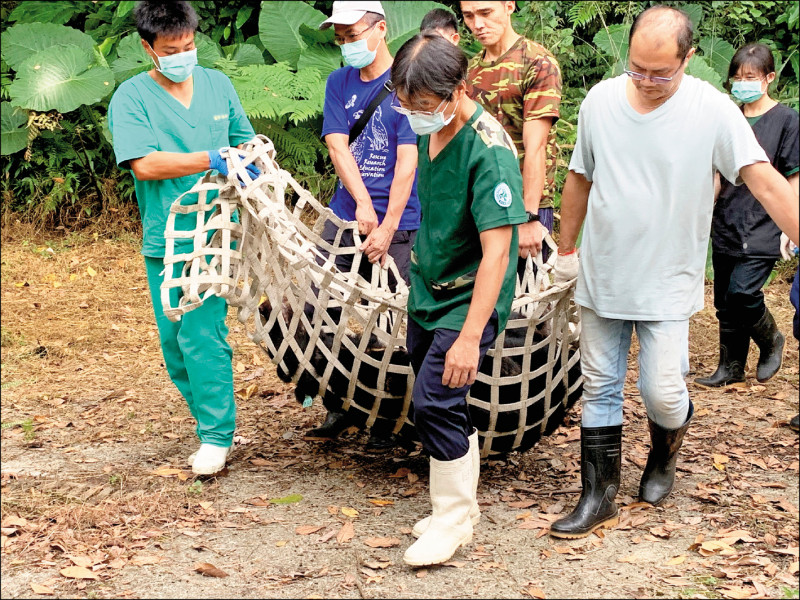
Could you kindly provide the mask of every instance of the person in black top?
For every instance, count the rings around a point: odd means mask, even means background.
[[[719,322],[720,356],[718,369],[711,376],[698,378],[694,381],[702,386],[715,387],[743,381],[750,340],[754,340],[760,351],[756,376],[759,383],[769,380],[780,368],[785,340],[765,303],[761,289],[766,282],[776,262],[780,257],[780,230],[745,185],[737,186],[721,178],[712,223],[712,257],[714,273],[714,301]],[[735,53],[728,68],[732,94],[742,105],[743,113],[750,123],[758,140],[775,168],[784,175],[798,194],[798,170],[800,161],[798,113],[769,97],[768,87],[776,77],[772,52],[764,44],[747,44]]]

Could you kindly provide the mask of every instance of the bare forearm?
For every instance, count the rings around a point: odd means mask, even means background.
[[[538,212],[545,183],[545,158],[546,154],[544,144],[536,147],[530,152],[527,151],[523,160],[523,192],[525,211]]]
[[[200,173],[209,169],[209,157],[207,152],[179,153],[155,151],[142,158],[131,160],[130,164],[136,178],[141,181],[148,180],[161,180],[177,178]]]
[[[328,141],[329,153],[337,175],[340,179],[343,185],[355,200],[357,204],[367,203],[371,203],[371,199],[364,183],[357,163],[347,145],[332,143]]]
[[[582,176],[570,170],[567,176],[562,194],[560,213],[561,217],[559,239],[559,252],[570,252],[575,246],[579,232],[587,211],[589,192],[592,184]]]
[[[398,227],[403,213],[407,205],[410,196],[414,181],[414,176],[417,164],[416,159],[416,146],[410,156],[398,157],[395,167],[393,180],[390,189],[389,197],[386,214],[381,225],[389,229],[394,233]]]

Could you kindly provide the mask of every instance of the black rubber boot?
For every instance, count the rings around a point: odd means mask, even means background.
[[[393,423],[385,420],[377,420],[370,431],[370,436],[365,446],[365,451],[372,453],[380,453],[387,452],[397,446],[398,442],[397,437],[392,432]]]
[[[654,505],[661,503],[670,493],[674,485],[675,476],[678,453],[693,416],[694,408],[690,399],[688,415],[686,421],[680,428],[673,430],[664,429],[648,418],[651,441],[651,446],[647,461],[640,484],[639,497],[644,501]]]
[[[720,356],[718,368],[711,376],[695,378],[695,383],[708,387],[719,387],[745,380],[745,367],[749,346],[750,338],[748,333],[733,329],[723,328],[721,325],[719,333]]]
[[[762,317],[751,327],[750,334],[753,340],[761,350],[757,366],[757,381],[764,382],[775,376],[780,367],[782,362],[782,354],[785,342],[785,336],[780,333],[772,315],[767,309]]]
[[[550,535],[559,538],[573,539],[586,537],[600,527],[612,527],[618,523],[618,509],[614,500],[620,484],[622,425],[609,427],[591,428],[581,428],[581,466],[582,492],[576,508],[567,516],[554,522],[550,529]]]
[[[793,417],[789,422],[789,427],[795,431],[800,431],[800,414],[798,414]]]
[[[321,426],[310,430],[304,435],[304,439],[329,440],[337,438],[341,433],[351,425],[350,420],[346,413],[332,411],[328,411],[325,421]]]

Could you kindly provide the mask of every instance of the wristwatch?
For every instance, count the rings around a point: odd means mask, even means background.
[[[536,222],[540,221],[540,218],[538,212],[528,211],[526,211],[527,219],[527,223]]]

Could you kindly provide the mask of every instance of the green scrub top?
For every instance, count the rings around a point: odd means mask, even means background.
[[[146,72],[135,76],[122,83],[115,92],[110,102],[108,116],[117,164],[123,169],[130,169],[129,160],[143,157],[155,151],[186,153],[214,150],[228,146],[236,146],[252,139],[255,133],[244,112],[239,99],[228,77],[221,72],[197,66],[192,73],[194,84],[192,100],[188,109],[164,89]],[[134,175],[135,190],[143,226],[143,255],[151,257],[163,257],[165,253],[165,229],[170,207],[175,200],[194,185],[202,173],[172,179],[139,181]],[[191,230],[196,226],[196,216],[183,214],[176,222],[176,229]],[[175,252],[191,251],[191,240],[176,241]]]
[[[426,330],[441,328],[460,331],[463,326],[472,297],[477,270],[483,255],[479,233],[494,228],[527,222],[523,200],[521,175],[512,140],[497,121],[478,105],[475,113],[433,160],[429,158],[429,136],[419,136],[418,193],[422,210],[422,219],[412,253],[410,271],[409,316]],[[518,244],[517,230],[515,226],[509,252],[509,261],[496,307],[500,332],[505,328],[515,291]]]

